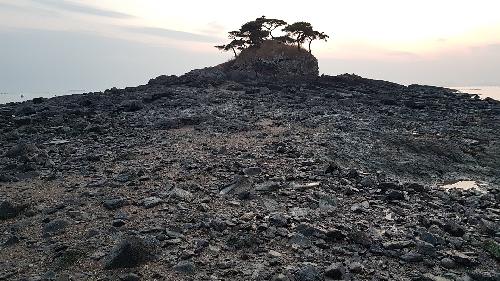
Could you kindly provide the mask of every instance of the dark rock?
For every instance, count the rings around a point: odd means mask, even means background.
[[[447,221],[443,224],[442,228],[443,230],[452,235],[456,237],[462,237],[465,233],[465,228],[461,226],[457,223],[452,221]]]
[[[141,280],[140,276],[138,274],[132,273],[126,273],[128,274],[123,274],[119,276],[120,280],[125,281],[137,281]]]
[[[456,263],[463,266],[474,266],[478,264],[477,260],[474,258],[468,255],[458,251],[447,251],[448,256]]]
[[[423,261],[423,255],[420,254],[415,252],[410,251],[410,252],[404,254],[400,256],[400,259],[406,262],[412,263],[416,262],[420,262]]]
[[[44,234],[49,235],[58,234],[64,232],[67,227],[70,223],[66,220],[62,219],[55,219],[55,220],[48,222],[43,228],[43,230]]]
[[[298,281],[320,281],[325,279],[322,277],[320,272],[315,265],[307,263],[300,266],[295,273],[295,280]]]
[[[155,197],[150,197],[143,199],[142,204],[146,209],[152,208],[157,206],[164,202],[163,201],[161,198]]]
[[[194,263],[188,260],[183,260],[179,262],[172,268],[176,271],[180,273],[187,274],[191,274],[195,272],[195,267]]]
[[[20,214],[26,207],[25,205],[18,205],[6,200],[1,200],[0,203],[0,220],[5,220],[14,218]]]
[[[405,198],[404,193],[400,191],[396,190],[389,190],[386,194],[386,200],[391,201],[404,200]]]
[[[118,198],[114,199],[104,200],[103,205],[106,209],[111,210],[115,210],[120,208],[124,206],[126,202],[126,199],[122,198]]]
[[[343,280],[345,272],[346,271],[342,263],[335,263],[333,264],[332,264],[325,269],[325,277],[335,280]]]
[[[484,246],[485,250],[491,254],[497,261],[500,261],[500,244],[493,240],[487,240],[486,242],[485,240]]]
[[[151,259],[153,255],[151,251],[150,246],[146,245],[144,241],[137,237],[127,237],[121,241],[118,245],[113,248],[106,258],[104,266],[105,269],[128,268],[132,268],[137,266]]]
[[[179,188],[173,187],[168,193],[169,196],[176,199],[181,200],[190,200],[193,196],[194,195],[190,192],[186,190]]]
[[[283,227],[288,225],[288,220],[283,214],[277,213],[273,213],[275,214],[271,214],[269,218],[269,221],[271,225],[279,227]]]
[[[440,265],[443,267],[448,269],[452,269],[456,267],[456,265],[454,261],[452,259],[448,258],[443,258],[442,260],[441,258]]]
[[[126,221],[118,219],[112,221],[112,226],[116,227],[120,227],[125,225],[126,223]]]
[[[143,109],[144,105],[143,104],[140,100],[127,100],[122,102],[121,102],[119,106],[120,110],[122,110],[128,112],[134,112]]]

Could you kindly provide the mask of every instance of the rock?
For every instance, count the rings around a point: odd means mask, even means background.
[[[157,206],[164,202],[163,201],[163,200],[157,197],[150,197],[143,199],[142,204],[146,209],[152,208]]]
[[[257,167],[248,167],[250,168],[245,168],[243,171],[245,175],[250,176],[254,176],[258,175],[263,172],[262,171],[261,168]]]
[[[193,196],[194,195],[190,192],[183,189],[174,187],[169,191],[168,195],[173,198],[180,200],[190,200]]]
[[[25,205],[18,205],[6,200],[1,200],[0,203],[0,220],[5,220],[14,218],[20,214],[26,207]]]
[[[30,156],[35,154],[39,152],[39,149],[34,145],[30,143],[20,143],[16,145],[15,145],[8,150],[7,151],[4,155],[4,157],[12,158],[21,157],[31,158]]]
[[[223,195],[230,194],[235,194],[237,195],[242,194],[246,194],[251,191],[252,187],[252,183],[247,177],[237,176],[236,176],[234,180],[220,190],[219,194]]]
[[[431,244],[435,246],[439,245],[444,243],[444,239],[438,235],[425,231],[421,231],[419,234],[421,240]]]
[[[448,251],[446,252],[448,255],[456,264],[464,266],[474,266],[478,264],[477,260],[474,258],[464,253],[454,250],[452,251]]]
[[[497,261],[500,261],[500,244],[493,240],[487,240],[484,244],[484,246],[485,250],[491,254]]]
[[[423,261],[423,257],[421,254],[411,251],[409,252],[404,254],[400,256],[400,259],[406,262],[411,263],[419,262]]]
[[[143,240],[137,237],[127,237],[119,242],[119,244],[115,246],[107,256],[104,265],[104,269],[131,268],[136,267],[141,264],[151,259],[153,255],[151,251],[149,246],[145,244]]]
[[[454,261],[452,259],[448,258],[443,258],[442,260],[441,258],[440,265],[443,267],[448,269],[452,269],[456,267],[456,265]]]
[[[408,240],[403,240],[405,241],[395,241],[385,242],[382,244],[384,248],[391,250],[408,248],[409,247],[413,245],[413,242]]]
[[[118,219],[112,221],[112,226],[116,227],[120,227],[125,225],[126,223],[126,221]]]
[[[357,262],[351,262],[348,267],[350,272],[358,274],[363,272],[364,271],[364,267],[361,263]]]
[[[442,229],[448,233],[456,237],[462,237],[465,233],[465,229],[457,223],[453,221],[447,221],[442,225]]]
[[[65,231],[66,227],[70,224],[69,223],[67,220],[61,219],[55,219],[55,220],[48,222],[43,228],[43,230],[44,234],[49,235],[59,234]]]
[[[306,51],[298,51],[294,47],[280,43],[276,41],[269,40],[264,42],[262,47],[257,49],[250,48],[243,50],[239,56],[234,60],[228,62],[223,65],[226,73],[231,73],[230,78],[237,78],[234,73],[238,72],[238,76],[236,81],[256,79],[264,79],[267,77],[275,79],[279,77],[282,78],[288,78],[299,77],[304,78],[311,77],[317,77],[319,71],[318,62],[316,58]],[[246,72],[250,76],[244,76]]]
[[[386,200],[390,201],[394,201],[403,200],[405,199],[404,193],[400,191],[396,190],[389,190],[386,194]]]
[[[345,239],[347,236],[341,230],[335,229],[328,229],[325,234],[327,242],[328,241],[339,241]]]
[[[122,274],[119,276],[120,280],[125,281],[139,281],[141,279],[140,276],[134,273],[128,273],[126,274]]]
[[[114,199],[104,200],[103,205],[106,209],[111,210],[115,210],[120,208],[124,206],[126,202],[126,199],[122,198],[118,198]]]
[[[179,262],[172,268],[176,271],[180,273],[187,274],[191,274],[195,272],[195,267],[194,263],[188,260],[183,260]]]
[[[297,270],[294,275],[296,281],[319,281],[323,280],[323,279],[319,271],[314,264],[305,263],[300,266]]]
[[[288,220],[283,214],[279,213],[273,213],[275,214],[271,214],[269,218],[269,223],[274,226],[280,227],[284,227],[288,225]]]
[[[256,185],[255,190],[261,192],[272,192],[277,191],[281,188],[281,184],[279,182],[269,181],[267,182],[266,182],[259,184]]]
[[[143,109],[144,105],[143,105],[142,101],[138,100],[126,100],[122,102],[121,102],[119,106],[120,109],[126,112],[134,112]]]
[[[345,269],[342,263],[336,263],[332,264],[325,269],[325,277],[326,277],[333,280],[343,280],[345,272]]]

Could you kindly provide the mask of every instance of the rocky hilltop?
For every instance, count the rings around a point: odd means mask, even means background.
[[[292,281],[349,280],[499,280],[500,158],[500,103],[443,88],[416,85],[406,86],[349,75],[333,76],[297,75],[293,78],[280,75],[283,65],[293,67],[293,63],[282,64],[267,60],[262,71],[237,61],[214,68],[194,71],[182,76],[160,76],[143,86],[10,104],[0,106],[0,280],[288,280]],[[480,188],[467,190],[440,188],[441,183],[456,180],[473,180],[481,183]],[[306,73],[315,74],[318,68],[308,67]]]

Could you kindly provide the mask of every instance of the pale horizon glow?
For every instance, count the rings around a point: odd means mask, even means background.
[[[90,39],[103,40],[114,46],[130,44],[130,48],[150,63],[150,68],[129,57],[130,65],[139,64],[144,68],[144,74],[110,78],[108,83],[103,81],[87,87],[91,88],[114,84],[131,85],[145,79],[146,75],[169,74],[181,74],[195,67],[202,67],[226,61],[232,55],[218,52],[212,45],[227,42],[227,32],[238,28],[243,23],[262,15],[272,18],[279,18],[289,22],[305,20],[311,22],[315,28],[330,35],[331,39],[327,42],[313,42],[313,52],[320,60],[320,71],[325,74],[356,73],[367,77],[394,81],[405,84],[416,83],[450,86],[487,85],[500,85],[500,16],[500,1],[494,0],[459,1],[447,0],[433,1],[429,0],[413,1],[388,0],[320,1],[261,1],[243,2],[223,0],[215,1],[199,1],[187,0],[174,2],[159,0],[56,0],[0,0],[0,31],[12,37],[11,48],[15,49],[17,44],[28,44],[33,35],[58,34],[57,40],[64,42],[63,36],[79,36],[89,42],[84,51],[94,47],[90,43]],[[103,53],[96,53],[96,57],[108,58],[109,50],[98,48]],[[54,63],[68,63],[54,57]],[[135,77],[130,81],[121,81],[128,76]],[[165,56],[161,57],[161,48],[165,48]],[[51,46],[60,46],[54,41]],[[19,63],[24,63],[23,58],[19,58]],[[0,80],[0,85],[9,83]],[[14,85],[4,90],[13,90]],[[43,54],[45,50],[36,50]],[[99,65],[97,60],[93,66]]]

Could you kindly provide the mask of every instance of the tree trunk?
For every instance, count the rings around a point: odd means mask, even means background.
[[[309,49],[309,53],[313,53],[311,51],[311,46],[312,40],[309,41],[309,47],[308,45]]]
[[[234,47],[232,47],[233,52],[235,57],[237,57],[237,54]]]

